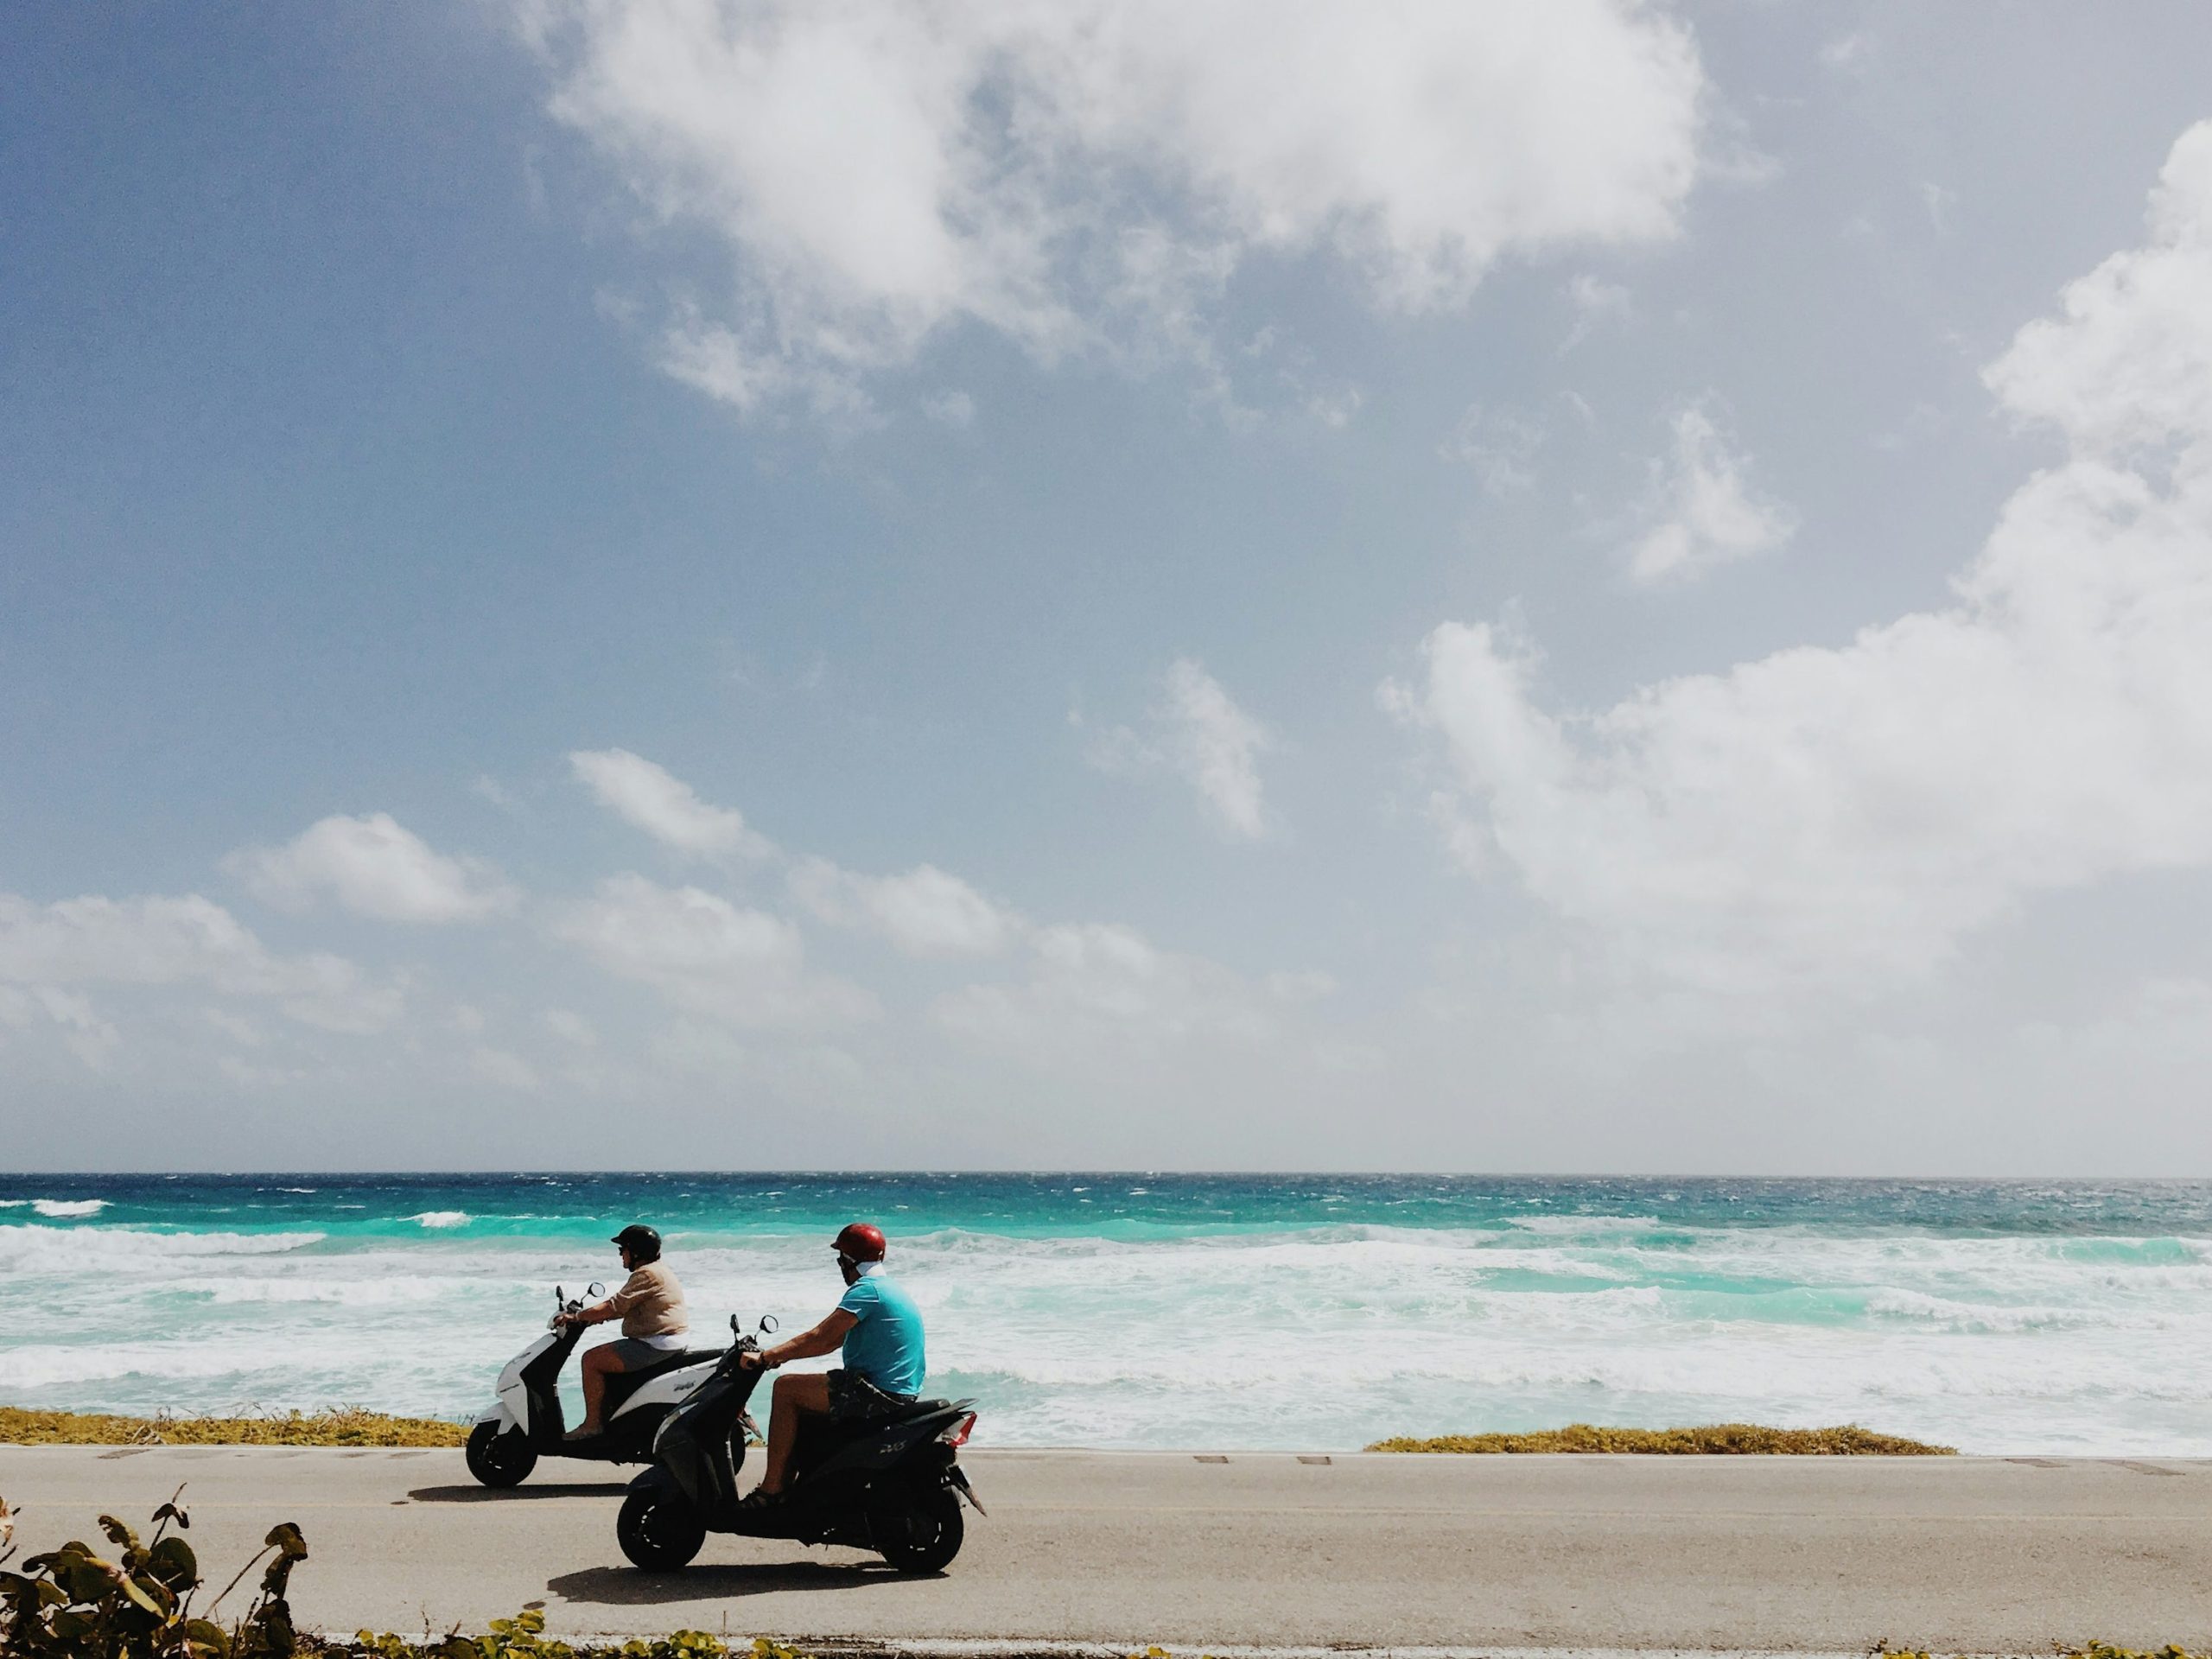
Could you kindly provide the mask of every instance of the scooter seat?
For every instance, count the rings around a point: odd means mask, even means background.
[[[902,1405],[879,1421],[887,1424],[912,1421],[951,1410],[956,1402],[943,1399],[919,1399]]]
[[[677,1351],[667,1354],[647,1365],[619,1374],[634,1384],[669,1372],[720,1359],[721,1350],[705,1351]]]

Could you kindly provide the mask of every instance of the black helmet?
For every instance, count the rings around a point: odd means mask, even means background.
[[[609,1241],[629,1249],[640,1264],[652,1262],[658,1259],[662,1248],[661,1236],[656,1230],[649,1226],[634,1224],[626,1227]]]

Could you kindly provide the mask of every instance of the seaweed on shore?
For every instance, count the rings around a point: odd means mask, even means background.
[[[394,1416],[350,1407],[227,1417],[139,1417],[0,1407],[0,1443],[30,1445],[226,1445],[315,1446],[434,1447],[463,1446],[468,1432],[467,1426],[439,1420]]]
[[[1955,1448],[1877,1433],[1853,1425],[1808,1429],[1783,1429],[1749,1424],[1732,1423],[1657,1430],[1573,1424],[1560,1429],[1517,1433],[1498,1433],[1429,1438],[1395,1437],[1376,1442],[1364,1448],[1370,1452],[1504,1454],[1918,1456],[1955,1456]]]

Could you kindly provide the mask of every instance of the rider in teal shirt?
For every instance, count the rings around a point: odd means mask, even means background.
[[[802,1414],[861,1422],[888,1416],[919,1395],[926,1369],[923,1323],[917,1305],[883,1270],[888,1246],[882,1232],[872,1224],[855,1222],[841,1230],[833,1244],[847,1290],[836,1308],[811,1330],[744,1357],[743,1363],[770,1370],[791,1361],[842,1351],[842,1367],[825,1373],[790,1374],[775,1380],[764,1477],[747,1504],[773,1503],[784,1491]]]
[[[861,1275],[851,1283],[838,1304],[839,1310],[852,1313],[857,1322],[844,1335],[841,1354],[845,1370],[887,1395],[907,1402],[919,1395],[926,1369],[924,1329],[919,1310],[903,1287],[884,1273],[880,1262],[859,1263]]]

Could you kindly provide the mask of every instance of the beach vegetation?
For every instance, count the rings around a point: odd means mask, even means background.
[[[1853,1425],[1819,1428],[1786,1429],[1750,1424],[1731,1423],[1656,1430],[1575,1424],[1554,1430],[1450,1435],[1431,1438],[1393,1437],[1367,1446],[1370,1452],[1521,1454],[1914,1456],[1955,1455],[1955,1448],[1881,1433]]]
[[[470,1637],[454,1631],[441,1638],[410,1639],[388,1632],[358,1631],[351,1641],[324,1642],[320,1651],[328,1659],[810,1659],[799,1650],[766,1637],[732,1643],[709,1633],[683,1629],[664,1636],[575,1645],[545,1635],[543,1612],[531,1608],[508,1618],[493,1620],[484,1636]]]
[[[19,1659],[289,1659],[300,1646],[286,1597],[291,1570],[308,1553],[296,1524],[283,1522],[268,1532],[263,1547],[201,1611],[195,1604],[203,1582],[194,1553],[182,1535],[191,1526],[180,1489],[155,1511],[150,1541],[111,1514],[99,1516],[105,1549],[76,1539],[25,1560],[13,1571],[12,1517],[0,1501],[0,1653]],[[258,1566],[262,1570],[257,1589],[244,1612],[226,1626],[215,1618],[225,1599]]]
[[[30,1445],[252,1445],[295,1446],[427,1447],[460,1446],[467,1442],[468,1426],[440,1420],[387,1415],[355,1407],[338,1407],[314,1412],[286,1411],[223,1417],[131,1416],[0,1407],[0,1443]]]

